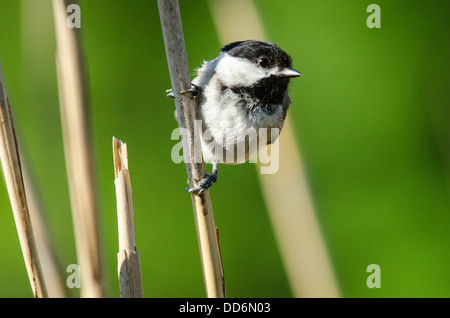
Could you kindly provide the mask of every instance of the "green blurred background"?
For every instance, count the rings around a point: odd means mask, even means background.
[[[450,203],[449,199],[450,153],[449,148],[450,54],[450,1],[376,1],[381,9],[381,29],[369,29],[366,25],[368,1],[254,0],[270,39],[293,56],[295,68],[305,74],[291,85],[292,107],[289,114],[294,124],[314,201],[341,292],[343,297],[450,297]],[[184,190],[186,183],[185,166],[172,163],[170,154],[175,142],[169,138],[175,126],[173,101],[164,97],[170,83],[156,1],[85,0],[80,2],[83,42],[88,71],[98,184],[101,207],[101,231],[109,296],[118,297],[117,270],[117,226],[112,149],[112,135],[127,143],[134,200],[137,242],[140,252],[145,297],[203,297],[205,293],[190,198]],[[0,0],[0,61],[22,151],[34,178],[62,267],[76,262],[76,258],[62,140],[55,66],[55,46],[52,5],[50,0]],[[220,230],[220,241],[228,297],[292,297],[291,291],[263,200],[256,169],[252,164],[221,167],[220,180],[211,191],[216,224]],[[0,297],[32,297],[5,185],[0,183]],[[206,1],[180,0],[180,4],[190,69],[217,56],[220,45]],[[366,267],[374,263],[381,266],[381,289],[368,289]]]

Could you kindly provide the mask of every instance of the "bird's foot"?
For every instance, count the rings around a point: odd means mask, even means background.
[[[181,91],[180,94],[192,93],[192,98],[194,98],[203,93],[203,89],[199,86],[195,85],[196,84],[191,83],[191,88],[188,89],[184,91]]]
[[[181,91],[180,94],[192,93],[192,98],[194,98],[203,93],[203,89],[199,86],[195,85],[196,84],[191,83],[191,88],[190,88],[187,90]],[[172,89],[168,89],[167,91],[166,89],[166,96],[170,98],[175,98],[175,96]]]
[[[167,91],[166,89],[166,96],[170,98],[175,98],[174,94],[172,89],[168,89]]]
[[[202,193],[210,188],[213,184],[217,182],[217,173],[212,172],[214,173],[210,174],[206,174],[204,178],[200,181],[194,180],[197,185],[196,187],[190,188],[186,188],[186,191],[190,192],[190,193],[199,191],[198,192],[198,194],[202,194]]]

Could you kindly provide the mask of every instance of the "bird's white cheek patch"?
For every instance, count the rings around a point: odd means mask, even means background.
[[[243,86],[245,87],[250,86],[257,82],[263,78],[267,77],[266,70],[259,67],[255,64],[246,59],[242,58],[234,57],[227,54],[222,53],[221,57],[216,68],[216,73],[225,85],[229,87],[234,86]]]

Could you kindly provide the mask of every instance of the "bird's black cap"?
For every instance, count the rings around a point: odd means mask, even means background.
[[[270,42],[265,41],[253,40],[248,40],[244,41],[239,41],[228,44],[221,48],[221,52],[226,52],[232,56],[246,58],[256,63],[257,63],[260,58],[264,58],[268,59],[270,68],[271,67],[276,65],[282,68],[292,67],[292,59],[289,55],[276,45]]]

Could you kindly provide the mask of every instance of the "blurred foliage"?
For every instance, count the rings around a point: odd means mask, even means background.
[[[446,272],[450,265],[449,137],[450,63],[449,1],[377,1],[381,9],[381,29],[369,29],[366,24],[368,1],[354,0],[289,0],[281,1],[255,0],[270,39],[293,56],[295,68],[305,74],[291,85],[292,106],[289,115],[294,121],[312,193],[337,277],[344,297],[450,297],[450,279]],[[101,215],[101,230],[108,290],[112,297],[118,296],[116,258],[118,245],[112,150],[112,135],[127,143],[134,199],[137,242],[141,258],[145,297],[204,297],[204,288],[190,197],[185,193],[186,175],[184,165],[171,162],[171,149],[177,142],[169,138],[175,126],[173,102],[164,96],[170,84],[156,1],[85,0],[81,3],[83,40],[90,89]],[[0,60],[24,158],[33,174],[63,269],[76,259],[61,132],[55,64],[55,46],[51,0],[0,0]],[[288,297],[292,296],[260,190],[256,169],[250,164],[221,167],[220,180],[211,191],[216,224],[220,230],[220,240],[228,297]],[[3,181],[0,185],[0,297],[32,297],[5,186]],[[181,1],[180,5],[190,67],[193,71],[204,60],[216,57],[220,47],[206,1]],[[381,289],[368,289],[366,267],[374,263],[381,266]]]

